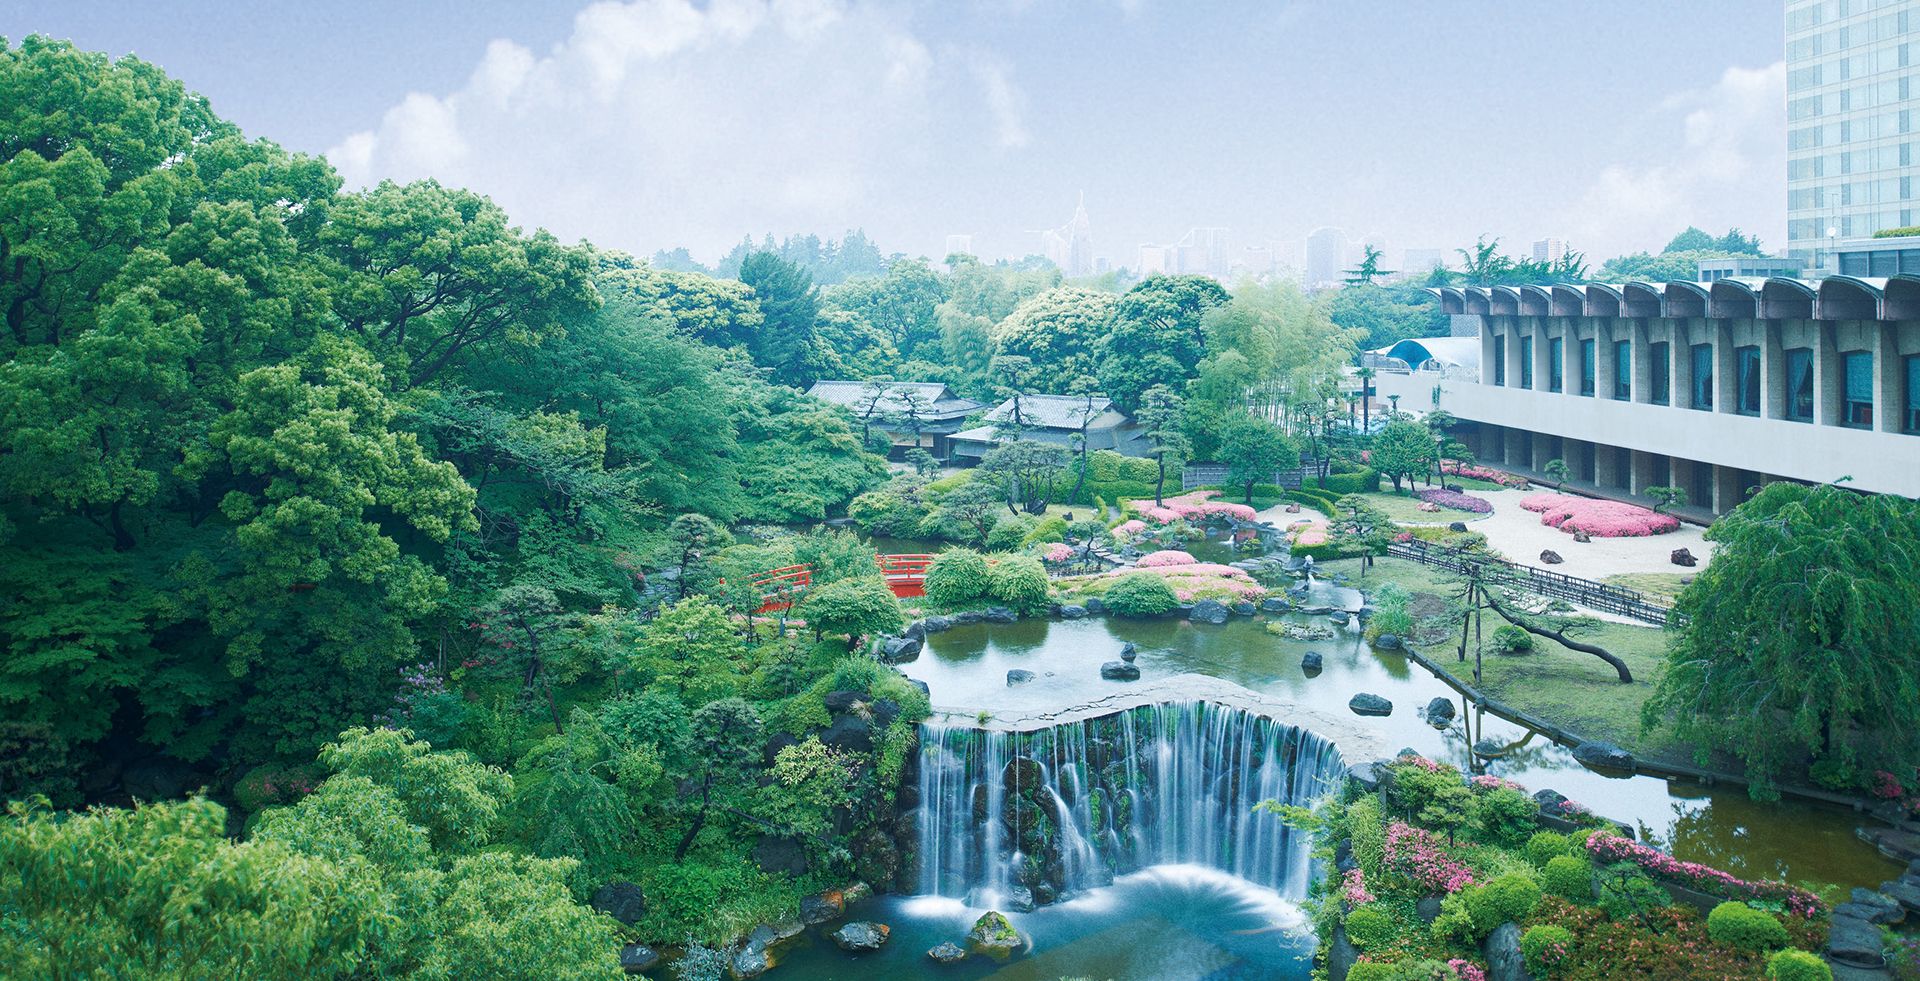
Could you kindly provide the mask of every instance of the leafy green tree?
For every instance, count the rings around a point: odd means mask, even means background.
[[[763,325],[751,353],[757,363],[772,369],[775,381],[803,387],[817,378],[816,370],[821,362],[821,346],[818,339],[819,297],[811,277],[804,269],[769,252],[757,252],[745,258],[738,276],[751,290],[763,316]]]
[[[727,611],[704,596],[692,596],[662,609],[640,632],[633,662],[648,680],[674,690],[690,706],[737,692],[740,666],[746,654],[744,645]]]
[[[813,589],[801,604],[800,614],[818,635],[828,633],[847,636],[850,649],[858,648],[861,639],[900,630],[905,623],[898,601],[884,582],[878,576],[867,578],[846,578]]]
[[[857,315],[873,326],[900,357],[912,357],[925,346],[936,344],[940,338],[938,306],[946,300],[945,284],[923,260],[901,259],[889,265],[884,276],[850,279],[823,292],[822,303],[826,309],[844,311]]]
[[[976,482],[988,482],[999,487],[1009,513],[1044,513],[1053,495],[1058,478],[1067,466],[1067,452],[1059,446],[1034,440],[1016,439],[998,444],[984,456],[976,472]]]
[[[1570,476],[1571,470],[1565,460],[1556,458],[1547,462],[1542,468],[1543,474],[1557,486],[1564,487]]]
[[[1026,357],[1035,370],[1049,377],[1070,377],[1095,374],[1095,343],[1108,332],[1118,303],[1112,295],[1072,286],[1060,286],[1027,300],[993,328],[993,339],[997,355]]]
[[[1371,441],[1369,456],[1370,466],[1391,479],[1396,493],[1402,489],[1402,481],[1415,475],[1429,472],[1433,466],[1438,450],[1438,444],[1427,428],[1417,423],[1400,419],[1388,423]]]
[[[1778,481],[1714,522],[1706,537],[1717,545],[1714,560],[1681,592],[1664,675],[1642,714],[1646,727],[1670,726],[1674,735],[1701,748],[1731,751],[1744,759],[1755,795],[1770,795],[1781,771],[1807,757],[1898,774],[1907,774],[1920,759],[1920,667],[1909,642],[1920,625],[1920,581],[1912,574],[1920,555],[1920,503],[1890,495],[1861,495],[1830,485],[1810,487]]]
[[[1095,346],[1099,384],[1123,411],[1134,411],[1145,391],[1157,383],[1180,389],[1194,375],[1207,351],[1203,321],[1208,311],[1227,302],[1230,296],[1218,282],[1205,276],[1150,276],[1121,296],[1113,311],[1111,327]]]
[[[1192,451],[1190,442],[1180,427],[1184,405],[1178,395],[1164,385],[1157,385],[1145,391],[1136,418],[1145,429],[1150,445],[1150,453],[1156,462],[1155,505],[1164,504],[1164,488],[1169,468],[1182,469]]]
[[[740,498],[744,503],[743,519],[783,523],[823,520],[831,509],[886,479],[886,460],[866,451],[840,409],[782,385],[767,384],[747,374],[729,372],[726,380],[733,386],[732,416],[739,448],[736,461]]]
[[[1654,510],[1660,512],[1667,512],[1679,507],[1685,507],[1688,501],[1688,495],[1684,488],[1673,486],[1655,486],[1646,488],[1644,493],[1656,501]]]
[[[1366,285],[1349,287],[1329,292],[1326,303],[1327,315],[1339,326],[1366,331],[1358,346],[1368,350],[1388,347],[1404,339],[1446,335],[1448,329],[1444,316],[1431,296],[1415,289]]]
[[[1221,428],[1219,457],[1229,468],[1228,481],[1243,487],[1245,504],[1253,504],[1253,485],[1272,481],[1277,470],[1299,464],[1299,451],[1276,425],[1243,412],[1227,417]]]
[[[686,338],[718,347],[751,347],[765,322],[751,289],[745,283],[713,277],[697,271],[680,271],[659,267],[647,268],[618,253],[600,252],[595,283],[600,294],[610,302],[630,302]]]
[[[1350,286],[1355,285],[1370,286],[1380,276],[1392,275],[1392,271],[1381,269],[1381,261],[1384,255],[1382,250],[1370,244],[1364,244],[1362,259],[1355,268],[1346,272],[1345,284]]]
[[[749,786],[763,751],[764,723],[752,705],[738,698],[727,698],[708,703],[694,712],[691,723],[691,748],[694,764],[692,779],[682,789],[684,808],[691,812],[691,821],[674,851],[674,862],[682,862],[704,828],[719,799],[729,801]]]
[[[1001,488],[991,481],[973,479],[941,496],[929,516],[927,523],[928,529],[950,539],[977,545],[984,544],[1006,500]]]
[[[354,728],[341,733],[338,741],[321,748],[320,761],[332,774],[343,777],[361,777],[393,791],[411,823],[426,829],[435,850],[473,850],[489,842],[493,824],[512,794],[513,780],[507,773],[480,763],[461,751],[436,751],[404,730]]]
[[[685,600],[689,595],[707,591],[717,578],[717,570],[713,560],[718,553],[733,542],[731,534],[704,515],[695,513],[678,516],[669,526],[659,559],[663,567],[675,570],[676,597]]]

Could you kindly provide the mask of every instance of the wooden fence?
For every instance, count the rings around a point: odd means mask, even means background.
[[[1198,464],[1187,466],[1182,473],[1182,492],[1205,486],[1221,486],[1227,484],[1230,470],[1227,466],[1215,464]],[[1317,474],[1321,461],[1310,461],[1297,467],[1275,471],[1270,483],[1286,489],[1295,490],[1301,488],[1307,479]]]
[[[1593,609],[1624,616],[1664,628],[1675,615],[1670,607],[1653,601],[1638,591],[1523,565],[1474,551],[1444,547],[1415,539],[1390,545],[1387,554],[1461,574],[1476,566],[1481,569],[1483,582],[1492,586],[1505,586],[1537,595],[1560,599]]]

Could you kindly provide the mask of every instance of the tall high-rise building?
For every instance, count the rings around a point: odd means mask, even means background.
[[[1092,243],[1089,220],[1084,203],[1084,192],[1081,192],[1074,215],[1068,223],[1058,228],[1045,230],[1040,233],[1043,254],[1068,277],[1090,276],[1093,270]]]
[[[1180,273],[1224,277],[1228,270],[1228,229],[1221,227],[1197,227],[1189,230],[1174,246],[1176,272]]]
[[[1567,251],[1566,241],[1556,238],[1546,238],[1532,242],[1532,258],[1535,262],[1556,263],[1563,259]]]
[[[945,255],[964,254],[973,255],[973,236],[968,234],[949,234],[946,238]]]
[[[1345,231],[1341,228],[1328,226],[1317,229],[1306,237],[1304,277],[1307,289],[1316,289],[1339,285],[1345,277],[1350,247]]]
[[[1144,243],[1138,246],[1136,267],[1133,271],[1141,277],[1158,273],[1168,273],[1174,271],[1170,261],[1170,256],[1173,250],[1168,246]]]
[[[1909,74],[1920,61],[1920,0],[1865,2],[1857,0],[1788,0],[1786,7],[1788,255],[1822,266],[1837,240],[1867,238],[1884,229],[1915,224],[1916,133],[1920,133],[1920,87]]]

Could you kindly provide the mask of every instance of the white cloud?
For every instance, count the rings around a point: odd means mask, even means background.
[[[1715,84],[1703,89],[1681,92],[1662,100],[1653,110],[1655,145],[1673,146],[1658,163],[1613,163],[1602,168],[1567,219],[1572,242],[1595,259],[1630,251],[1657,251],[1672,235],[1690,224],[1717,232],[1735,226],[1761,235],[1771,249],[1784,246],[1784,143],[1785,63],[1758,69],[1729,68]]]
[[[461,89],[444,95],[410,94],[370,129],[344,137],[327,152],[350,185],[432,177],[494,196],[520,223],[545,225],[561,236],[644,250],[675,243],[716,255],[747,231],[836,230],[870,215],[889,184],[903,200],[940,145],[1016,148],[1028,144],[1024,96],[1002,62],[963,52],[933,50],[910,30],[902,10],[839,0],[715,0],[697,6],[687,0],[600,0],[578,11],[570,35],[542,57],[505,38],[490,44]]]

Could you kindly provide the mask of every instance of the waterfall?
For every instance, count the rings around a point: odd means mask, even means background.
[[[920,893],[976,900],[977,905],[997,905],[1022,888],[1041,903],[1109,882],[1114,875],[1153,865],[1183,863],[1219,869],[1292,898],[1304,897],[1310,878],[1311,834],[1287,827],[1278,816],[1254,811],[1265,800],[1305,806],[1333,789],[1343,765],[1336,747],[1314,733],[1235,708],[1204,702],[1154,704],[1038,730],[1011,732],[929,722],[922,725],[917,822]]]

